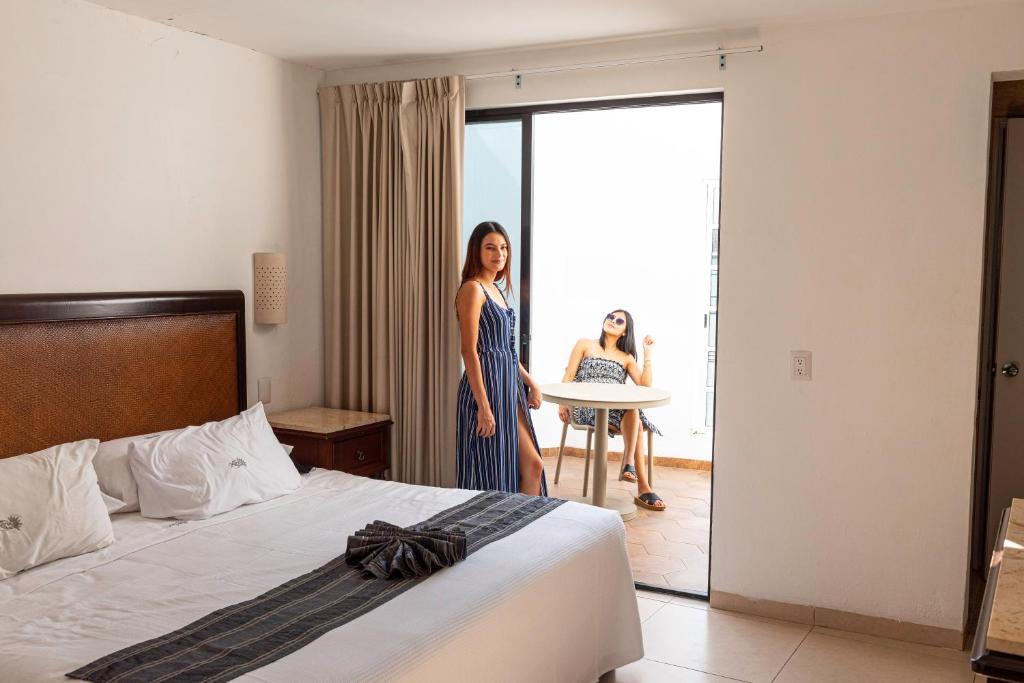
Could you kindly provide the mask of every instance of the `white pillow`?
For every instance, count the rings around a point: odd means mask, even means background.
[[[301,477],[267,422],[262,403],[258,404],[235,417],[131,442],[129,449],[129,462],[137,483],[142,516],[152,518],[204,519],[243,505],[269,500],[296,490],[301,484]]]
[[[108,512],[112,514],[119,513],[136,512],[140,510],[137,484],[129,463],[128,452],[130,444],[135,440],[145,439],[178,430],[167,430],[169,431],[127,437],[101,442],[93,463]],[[291,453],[293,446],[281,444],[287,455]]]
[[[92,464],[99,441],[92,439],[52,447],[35,453],[0,460],[0,579],[6,579],[23,570],[55,560],[94,551],[110,545],[114,540],[113,531]]]
[[[129,464],[128,454],[129,446],[133,441],[152,437],[168,432],[158,432],[153,434],[132,436],[101,442],[93,462],[101,491],[106,495],[105,500],[109,514],[128,512],[139,511],[139,505],[137,485]]]

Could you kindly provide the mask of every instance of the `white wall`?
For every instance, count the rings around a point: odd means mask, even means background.
[[[521,91],[508,80],[471,82],[467,102],[473,107],[671,91],[725,89],[718,402],[711,588],[761,598],[815,605],[957,629],[962,625],[968,554],[972,451],[989,105],[992,72],[1024,68],[1024,6],[1018,3],[763,29],[753,40],[764,43],[765,53],[730,56],[725,73],[710,59],[526,77]],[[416,76],[445,71],[466,73],[687,49],[666,39],[327,74],[331,82]],[[813,350],[814,381],[792,383],[787,375],[789,349]]]
[[[322,307],[318,114],[315,92],[321,72],[74,0],[0,0],[0,293],[142,290],[243,289],[247,299],[247,349],[249,400],[256,401],[256,377],[273,377],[272,411],[322,401]],[[256,329],[252,322],[252,252],[287,251],[289,262],[289,323]]]

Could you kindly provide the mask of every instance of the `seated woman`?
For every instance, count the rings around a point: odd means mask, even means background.
[[[596,339],[579,339],[573,349],[562,382],[625,383],[627,375],[639,386],[650,386],[652,382],[651,358],[654,341],[648,334],[643,340],[645,357],[642,369],[638,366],[632,316],[626,310],[616,310],[606,315],[600,337]],[[622,479],[638,482],[638,494],[634,502],[647,509],[659,512],[665,510],[665,503],[650,487],[644,465],[642,430],[661,434],[640,410],[611,409],[609,413],[609,433],[620,433],[624,440]],[[573,417],[576,424],[595,426],[595,412],[593,408],[573,407]],[[568,423],[570,418],[569,407],[560,406],[559,415],[562,421]]]

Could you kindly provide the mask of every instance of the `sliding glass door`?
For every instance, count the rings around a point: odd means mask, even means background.
[[[634,316],[636,346],[643,361],[642,340],[647,333],[654,337],[654,385],[672,392],[672,404],[647,413],[663,434],[654,436],[654,489],[665,501],[668,512],[641,511],[625,521],[634,576],[638,586],[702,596],[709,593],[710,523],[717,327],[722,95],[711,94],[567,104],[467,112],[464,239],[480,220],[498,220],[509,230],[514,255],[513,270],[522,357],[540,384],[560,382],[573,344],[580,338],[597,339],[606,313],[624,308]],[[581,494],[583,471],[584,433],[569,429],[559,484],[554,484],[555,461],[564,428],[554,407],[546,404],[532,415],[545,460],[551,496]],[[616,480],[616,453],[624,450],[621,437],[610,441],[609,486],[636,493],[636,484]]]

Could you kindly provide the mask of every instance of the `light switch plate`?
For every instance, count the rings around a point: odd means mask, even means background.
[[[791,379],[797,381],[810,381],[812,378],[812,355],[810,350],[792,350],[790,355]]]
[[[258,400],[265,405],[271,403],[271,377],[262,377],[258,379]]]

